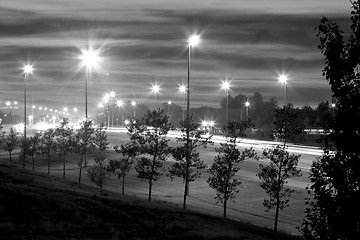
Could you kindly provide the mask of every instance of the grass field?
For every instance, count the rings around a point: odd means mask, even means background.
[[[100,190],[94,187],[80,184],[54,176],[14,166],[2,165],[0,167],[0,227],[1,239],[256,239],[296,239],[290,235],[274,232],[268,229],[258,227],[253,225],[180,208],[172,205],[157,201],[148,203],[144,198],[126,195],[122,195],[106,190]]]

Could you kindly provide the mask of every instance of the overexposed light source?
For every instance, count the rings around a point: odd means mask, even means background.
[[[132,101],[131,104],[132,106],[136,106],[136,101]]]
[[[192,35],[188,40],[188,45],[192,47],[198,45],[200,41],[200,36],[198,35]]]
[[[117,106],[120,107],[122,107],[124,103],[122,100],[118,100],[117,102]]]
[[[226,80],[222,82],[222,89],[227,90],[229,90],[231,86],[229,81]]]
[[[249,107],[250,106],[250,102],[248,101],[246,101],[245,104],[246,107]]]
[[[27,65],[24,65],[23,70],[25,74],[29,74],[32,73],[33,69],[33,66],[29,64],[25,64]]]
[[[186,86],[184,85],[180,85],[179,88],[178,88],[181,93],[185,93],[186,91]]]
[[[168,102],[168,105],[171,105],[172,103],[172,101],[170,99]]]
[[[152,88],[152,93],[153,91],[156,95],[160,90],[160,86],[156,84],[152,85],[152,86],[151,90]]]
[[[94,67],[96,67],[99,61],[99,50],[91,49],[91,48],[89,49],[85,49],[81,50],[82,53],[80,57],[81,60],[83,65],[87,67],[88,70],[90,70]]]
[[[279,82],[283,84],[286,84],[288,80],[288,79],[287,75],[283,74],[280,74],[278,77]]]

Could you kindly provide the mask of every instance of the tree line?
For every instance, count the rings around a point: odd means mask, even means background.
[[[268,209],[275,207],[276,211],[274,229],[277,230],[278,215],[279,211],[288,206],[288,198],[292,191],[284,186],[288,178],[299,175],[296,165],[300,156],[291,154],[286,151],[286,139],[298,134],[302,129],[295,132],[291,123],[297,119],[297,114],[293,114],[285,108],[276,110],[276,130],[277,138],[285,143],[265,150],[259,155],[252,148],[241,150],[237,147],[246,130],[254,125],[250,118],[239,122],[229,122],[224,128],[226,139],[216,150],[217,154],[212,164],[208,167],[200,157],[198,149],[207,147],[211,142],[212,135],[199,127],[192,117],[188,121],[180,121],[181,136],[177,137],[175,147],[169,144],[170,139],[166,135],[173,126],[169,121],[169,117],[160,109],[148,111],[146,115],[141,118],[133,118],[127,126],[128,142],[112,148],[118,156],[110,159],[108,155],[110,150],[106,132],[101,128],[94,128],[91,121],[84,121],[77,130],[70,127],[67,119],[63,119],[59,126],[34,135],[26,139],[22,138],[18,139],[12,128],[7,136],[3,133],[1,140],[4,149],[8,151],[11,164],[11,153],[18,145],[20,149],[19,158],[23,168],[30,159],[34,171],[36,162],[40,157],[47,163],[47,173],[50,174],[52,163],[62,161],[63,178],[65,178],[67,158],[72,154],[79,154],[76,162],[79,169],[78,183],[81,183],[82,172],[84,168],[91,182],[101,188],[105,187],[108,176],[114,174],[121,182],[121,192],[125,195],[125,179],[131,170],[135,170],[137,177],[148,182],[148,200],[152,201],[152,188],[156,181],[165,173],[172,180],[176,177],[181,178],[184,184],[183,201],[183,208],[186,208],[190,189],[190,183],[201,177],[202,171],[207,171],[210,175],[206,181],[216,192],[215,200],[223,206],[223,214],[226,218],[227,202],[236,198],[241,182],[237,175],[244,160],[251,158],[255,159],[264,158],[269,160],[271,164],[260,164],[259,178],[261,182],[260,186],[269,194],[269,199],[264,200],[264,206]],[[164,163],[171,155],[175,161],[165,170]],[[189,130],[189,138],[186,137]]]

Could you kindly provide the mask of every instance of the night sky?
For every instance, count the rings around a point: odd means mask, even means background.
[[[91,75],[88,88],[89,108],[90,113],[95,109],[102,96],[108,91],[115,91],[118,98],[137,101],[151,106],[156,102],[150,88],[155,82],[161,86],[161,93],[157,96],[158,102],[173,101],[181,105],[183,96],[178,90],[178,85],[187,81],[187,38],[194,33],[199,34],[202,42],[191,50],[191,107],[206,106],[219,107],[221,98],[225,96],[225,92],[221,89],[221,80],[228,79],[231,83],[230,94],[234,96],[241,93],[250,96],[258,90],[266,99],[275,95],[282,104],[283,86],[276,80],[279,73],[288,74],[287,98],[297,106],[307,105],[316,106],[319,102],[332,99],[330,89],[321,72],[324,64],[323,57],[317,48],[318,42],[315,29],[323,15],[331,19],[347,30],[350,22],[351,3],[347,0],[204,0],[191,1],[135,0],[0,0],[0,100],[18,100],[19,105],[23,104],[23,93],[24,75],[21,69],[25,63],[33,63],[34,71],[27,82],[28,98],[29,104],[41,105],[56,108],[77,106],[83,114],[84,106],[84,70],[79,59],[82,50],[90,45],[101,50],[101,59],[98,67]]]

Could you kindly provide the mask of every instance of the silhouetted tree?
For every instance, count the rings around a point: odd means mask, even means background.
[[[352,1],[351,22],[351,28],[348,41],[344,41],[343,32],[338,25],[324,17],[317,28],[320,41],[319,47],[325,58],[325,66],[323,73],[330,85],[333,95],[333,99],[336,104],[334,111],[334,121],[333,130],[328,136],[333,140],[334,146],[326,144],[324,154],[313,163],[310,172],[310,179],[312,183],[309,189],[312,195],[307,204],[306,216],[300,229],[302,236],[306,239],[360,239],[360,167],[360,76],[358,67],[360,62],[360,1]]]
[[[4,142],[4,150],[8,152],[9,154],[9,159],[11,165],[12,159],[12,153],[13,151],[17,146],[19,142],[18,138],[17,137],[18,134],[12,129],[14,128],[10,128],[10,130],[9,134],[5,137]]]
[[[87,165],[87,154],[91,152],[93,149],[93,141],[92,136],[94,132],[94,128],[92,126],[92,121],[83,121],[81,124],[80,128],[75,131],[75,135],[74,136],[75,142],[74,149],[80,156],[80,158],[77,164],[79,167],[79,176],[78,180],[79,184],[81,182],[82,168]]]
[[[182,178],[185,184],[183,203],[183,208],[186,208],[186,198],[188,194],[189,190],[189,183],[193,181],[202,174],[198,171],[206,166],[200,158],[197,149],[198,147],[203,146],[205,149],[211,137],[212,136],[205,136],[206,131],[199,130],[199,124],[195,123],[192,117],[190,118],[189,133],[189,146],[188,144],[189,158],[187,162],[186,155],[187,136],[186,138],[187,121],[180,122],[182,135],[177,138],[177,143],[180,143],[180,145],[176,147],[171,149],[171,153],[176,162],[169,168],[169,175],[172,180],[174,176]]]
[[[41,136],[41,140],[40,138],[41,143],[40,147],[41,151],[41,154],[44,155],[47,161],[48,165],[48,174],[50,174],[51,161],[52,159],[56,154],[56,143],[54,138],[55,136],[55,130],[53,129],[47,129]]]
[[[56,138],[55,138],[57,149],[57,154],[62,158],[63,162],[63,178],[65,178],[66,159],[67,155],[73,151],[74,141],[74,133],[73,129],[68,126],[69,123],[67,118],[65,118],[60,122],[60,126],[55,129],[55,134]]]
[[[230,122],[226,127],[225,131],[227,132],[227,143],[220,143],[220,148],[215,149],[218,154],[215,158],[213,163],[208,171],[211,175],[207,180],[210,187],[216,190],[216,195],[217,203],[223,203],[223,216],[226,217],[227,204],[228,200],[235,198],[235,193],[239,192],[238,187],[241,183],[240,179],[235,178],[235,174],[240,170],[239,164],[247,158],[251,158],[255,157],[255,153],[252,148],[241,151],[237,147],[238,138],[246,136],[245,135],[244,131],[252,125],[249,120],[238,123],[234,122]]]
[[[263,158],[269,159],[270,163],[267,165],[260,164],[260,171],[258,174],[258,176],[261,181],[260,187],[268,194],[270,198],[264,200],[263,204],[267,209],[267,211],[275,206],[275,215],[274,230],[277,231],[278,220],[279,210],[283,210],[284,208],[288,206],[289,199],[283,199],[290,196],[293,191],[292,189],[284,187],[288,178],[301,176],[300,172],[297,168],[298,160],[299,162],[300,155],[289,154],[285,146],[278,146],[268,149],[263,150]]]
[[[148,154],[151,158],[143,157],[137,162],[135,169],[138,173],[139,178],[147,179],[149,183],[149,193],[148,200],[151,201],[151,195],[153,182],[157,180],[160,175],[160,170],[163,166],[163,162],[165,161],[167,156],[169,152],[169,147],[168,145],[169,139],[165,138],[167,133],[170,129],[172,125],[168,123],[168,117],[163,115],[163,111],[159,109],[157,110],[149,110],[140,122],[136,122],[134,130],[130,130],[130,140],[134,141],[138,144],[141,153]]]
[[[122,194],[126,193],[125,192],[125,178],[129,171],[130,171],[136,157],[139,153],[139,148],[137,144],[133,142],[129,142],[129,143],[120,146],[120,149],[118,146],[114,146],[115,151],[123,156],[116,159],[113,159],[109,160],[107,167],[107,171],[117,176],[119,180],[122,179]]]
[[[90,181],[100,187],[101,190],[104,185],[106,180],[106,172],[107,174],[105,163],[108,153],[108,147],[109,143],[107,139],[107,135],[105,131],[103,129],[99,128],[94,131],[94,135],[92,139],[92,142],[94,147],[93,151],[94,155],[94,164],[91,165],[88,169],[88,174]]]
[[[34,135],[29,138],[28,146],[27,151],[28,156],[32,159],[32,166],[33,172],[35,169],[35,156],[41,154],[41,150],[40,147],[42,135],[41,133],[35,133]]]

